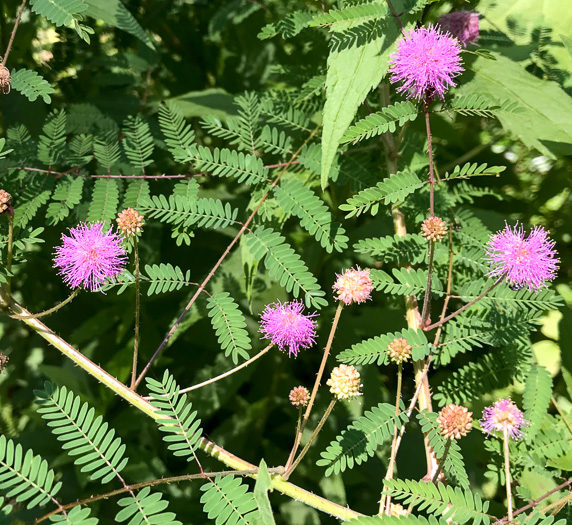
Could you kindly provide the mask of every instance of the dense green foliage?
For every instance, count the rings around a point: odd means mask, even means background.
[[[67,229],[85,221],[114,223],[119,211],[132,206],[146,217],[141,236],[127,242],[128,268],[97,292],[82,292],[59,311],[40,319],[53,333],[8,315],[18,311],[5,307],[0,318],[0,352],[10,360],[0,375],[0,523],[30,523],[65,504],[116,490],[118,494],[50,516],[45,522],[84,524],[109,523],[334,524],[345,506],[365,516],[377,515],[382,492],[413,512],[407,517],[359,517],[352,524],[420,525],[470,522],[487,525],[506,515],[502,439],[488,438],[477,427],[463,440],[451,444],[437,431],[437,412],[449,402],[464,404],[478,421],[484,407],[509,394],[530,421],[523,439],[509,444],[515,508],[523,507],[570,478],[572,417],[572,178],[572,40],[568,36],[572,15],[567,0],[475,0],[309,1],[295,0],[28,0],[6,62],[11,75],[11,92],[0,96],[0,188],[11,193],[14,216],[13,261],[8,253],[10,221],[0,212],[0,304],[7,294],[30,312],[43,312],[71,294],[53,266],[53,253]],[[398,95],[388,81],[388,60],[401,33],[394,11],[405,29],[435,22],[441,13],[468,8],[482,13],[479,43],[462,53],[465,70],[443,101],[434,101],[430,114],[436,174],[435,213],[448,221],[450,236],[437,245],[429,273],[427,241],[419,233],[429,205],[427,138],[422,105]],[[331,290],[337,274],[355,265],[371,269],[372,301],[343,308],[325,372],[342,363],[358,367],[364,392],[358,400],[337,403],[315,441],[288,481],[304,489],[301,493],[277,476],[276,467],[285,465],[294,440],[298,411],[287,399],[293,386],[313,386],[337,306]],[[445,325],[439,337],[410,324],[412,295],[421,306],[430,281],[431,323],[437,321],[446,300],[449,313],[475,299],[493,284],[483,246],[505,222],[544,226],[556,242],[561,264],[556,280],[538,293],[501,285]],[[180,390],[207,381],[244,363],[266,347],[258,328],[265,305],[299,298],[317,322],[317,344],[292,358],[275,347],[239,372],[181,395]],[[432,409],[406,413],[416,387],[412,363],[404,363],[401,408],[395,415],[396,367],[386,356],[387,345],[399,336],[408,339],[416,363],[430,361],[429,380]],[[571,519],[568,504],[552,518],[537,511],[567,495],[563,487],[515,520],[540,525]],[[131,393],[136,297],[140,296],[139,374],[160,347],[160,354]],[[21,1],[0,1],[0,49],[6,50]],[[331,401],[324,377],[304,438],[305,443]],[[407,428],[397,454],[395,479],[384,481],[395,427]],[[446,484],[427,479],[424,438],[442,465]],[[58,336],[107,373],[94,376],[88,365],[61,354]],[[196,477],[151,485],[144,482],[191,474]],[[337,504],[324,509],[310,492]],[[110,386],[115,379],[128,386],[120,391]]]

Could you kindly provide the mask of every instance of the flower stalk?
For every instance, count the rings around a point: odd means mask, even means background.
[[[10,314],[10,317],[16,319],[35,319],[43,317],[51,314],[62,308],[64,306],[72,301],[80,293],[81,289],[78,288],[71,293],[66,299],[55,306],[49,309],[39,313],[26,316],[14,314]]]
[[[512,502],[511,481],[510,469],[509,450],[509,434],[508,423],[505,422],[503,426],[504,455],[504,461],[505,477],[507,500],[508,519],[511,523],[513,519],[513,506]]]
[[[140,337],[140,311],[141,307],[140,286],[141,286],[140,279],[140,264],[138,246],[138,238],[134,234],[133,238],[134,246],[135,281],[135,316],[134,339],[134,344],[131,381],[130,387],[133,391],[136,387],[138,354]]]

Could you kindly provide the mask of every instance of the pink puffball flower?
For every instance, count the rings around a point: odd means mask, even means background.
[[[120,237],[109,230],[103,232],[104,224],[99,222],[90,225],[83,223],[69,230],[70,235],[62,234],[62,245],[57,247],[54,256],[54,267],[59,269],[59,274],[63,276],[64,282],[72,288],[82,287],[91,291],[99,291],[101,287],[107,280],[120,274],[123,270],[127,261],[125,249],[122,247]]]
[[[444,32],[448,32],[453,36],[458,39],[463,46],[474,43],[479,37],[479,15],[480,14],[464,10],[462,10],[442,15],[438,20],[437,24]]]
[[[361,270],[358,266],[357,269],[350,268],[340,275],[336,274],[337,278],[333,288],[337,295],[337,299],[348,305],[353,302],[362,303],[371,298],[371,292],[374,288],[372,282],[369,269]]]
[[[263,339],[270,339],[272,343],[278,345],[279,349],[283,352],[287,346],[289,356],[297,356],[300,349],[306,349],[312,346],[315,342],[316,332],[315,334],[316,322],[311,318],[316,316],[316,313],[307,315],[303,314],[304,306],[302,302],[298,301],[282,303],[279,302],[268,305],[261,316],[261,326],[259,331],[263,334]]]
[[[504,229],[493,235],[485,246],[486,258],[491,264],[491,269],[488,275],[493,277],[505,275],[509,283],[517,289],[526,286],[533,291],[538,292],[542,287],[546,287],[546,282],[555,278],[559,262],[554,246],[556,244],[548,238],[548,233],[540,226],[534,227],[526,239],[523,227],[516,224],[512,229],[507,223]]]
[[[516,404],[508,398],[497,400],[491,407],[486,407],[483,411],[483,419],[480,420],[483,430],[490,434],[496,431],[504,432],[505,426],[509,435],[514,441],[522,436],[523,432],[521,428],[528,425],[528,421],[524,419],[524,415],[518,408]]]
[[[407,98],[412,98],[427,102],[433,99],[436,94],[443,99],[448,88],[455,85],[453,79],[464,70],[461,64],[461,48],[458,40],[451,36],[443,33],[433,27],[426,28],[422,27],[412,31],[397,43],[397,51],[390,56],[391,83],[404,82],[401,86],[397,88],[398,92],[407,94]]]

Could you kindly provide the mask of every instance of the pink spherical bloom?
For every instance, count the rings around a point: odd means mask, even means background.
[[[445,32],[447,32],[458,39],[463,46],[473,43],[479,38],[479,14],[473,12],[462,10],[442,15],[438,20],[437,25]]]
[[[103,231],[104,223],[96,223],[89,225],[83,223],[74,228],[70,228],[70,236],[62,234],[62,246],[57,246],[54,256],[54,267],[59,269],[58,273],[64,277],[64,281],[72,288],[77,288],[81,286],[92,291],[99,291],[105,281],[120,274],[124,268],[127,261],[125,256],[126,252],[122,246],[119,236],[111,232],[111,230]]]
[[[529,423],[524,417],[523,413],[519,410],[516,404],[508,398],[497,400],[492,406],[488,407],[483,410],[483,419],[480,420],[482,427],[489,435],[496,431],[503,432],[506,426],[509,436],[514,439],[519,438],[523,433],[521,429]]]
[[[390,79],[392,83],[403,82],[401,86],[397,88],[398,92],[407,94],[407,98],[428,101],[432,99],[437,95],[443,98],[448,88],[455,85],[453,78],[463,71],[460,55],[461,48],[458,40],[432,27],[426,28],[422,27],[412,31],[397,43],[397,51],[390,56],[390,70],[392,74]]]
[[[486,259],[491,263],[491,270],[488,275],[493,276],[500,276],[505,274],[509,284],[518,289],[527,285],[529,289],[538,292],[542,287],[546,287],[546,282],[555,278],[559,260],[553,247],[555,243],[548,238],[548,234],[542,227],[536,226],[526,238],[521,224],[520,228],[517,223],[514,228],[509,228],[508,223],[504,229],[491,236],[490,240],[485,247],[487,255]]]
[[[294,355],[296,357],[301,348],[306,349],[314,344],[316,335],[315,331],[316,323],[312,318],[318,314],[315,313],[308,315],[303,314],[304,306],[302,302],[298,301],[293,301],[282,304],[279,302],[268,305],[267,306],[261,317],[261,327],[259,331],[263,334],[263,339],[270,339],[272,343],[278,345],[279,349],[284,351],[287,346],[289,355]]]
[[[369,269],[361,270],[358,266],[357,269],[350,268],[340,275],[336,274],[337,278],[333,288],[337,293],[337,299],[343,301],[347,306],[353,302],[361,303],[371,298],[371,292],[374,288],[372,282]]]

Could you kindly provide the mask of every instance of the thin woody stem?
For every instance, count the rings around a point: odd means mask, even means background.
[[[426,131],[428,143],[429,167],[430,198],[430,202],[429,211],[430,216],[434,216],[434,188],[435,184],[434,171],[434,162],[432,144],[430,124],[429,118],[428,105],[426,102],[424,105],[424,110],[426,127]]]
[[[432,278],[435,246],[435,241],[431,240],[429,244],[428,269],[427,280],[423,303],[422,313],[421,318],[421,326],[425,326],[429,317],[430,313],[430,306]]]
[[[55,334],[50,328],[37,319],[22,319],[24,323],[77,365],[130,404],[155,420],[163,418],[151,404],[90,360],[63,339]],[[318,496],[286,481],[281,476],[276,476],[272,478],[272,487],[285,495],[306,503],[321,511],[333,515],[345,521],[362,516],[362,514]],[[201,438],[199,444],[200,448],[219,461],[236,470],[253,470],[257,472],[256,466],[232,454],[223,448],[205,438]],[[0,287],[0,308],[8,308],[19,314],[30,314],[25,309],[7,296],[4,288]],[[253,474],[249,477],[257,478],[257,474]]]
[[[183,319],[189,311],[201,293],[222,263],[243,234],[247,230],[249,225],[272,190],[278,183],[281,178],[288,168],[295,160],[304,147],[313,137],[319,128],[317,126],[305,141],[292,156],[289,161],[283,168],[273,182],[269,190],[265,193],[242,227],[227,247],[221,256],[185,307],[183,311],[164,339],[142,371],[135,383],[135,389],[142,380],[160,354],[179,326]]]
[[[231,375],[246,367],[261,357],[269,351],[275,344],[270,344],[265,348],[257,354],[251,358],[240,365],[220,375],[200,383],[184,389],[180,390],[180,394],[192,391],[213,383]],[[151,399],[150,397],[143,399]]]
[[[288,480],[288,474],[291,470],[291,466],[294,460],[295,455],[300,444],[303,432],[307,424],[322,377],[337,327],[344,303],[340,300],[335,314],[325,350],[322,359],[307,408],[301,425],[296,435],[294,444],[291,451],[285,467],[286,473],[283,478]]]
[[[39,313],[27,315],[27,316],[23,315],[9,314],[11,318],[18,319],[35,319],[43,317],[51,314],[58,310],[73,300],[81,292],[80,288],[75,289],[71,295],[63,301],[57,305],[49,309]]]
[[[12,47],[16,32],[18,28],[24,8],[27,0],[23,0],[18,11],[17,15],[6,50],[3,57],[1,65],[5,66]]]
[[[432,479],[432,483],[437,483],[439,475],[443,469],[452,443],[452,439],[448,438],[445,444],[444,451],[439,463],[438,469],[436,471]]]
[[[508,520],[510,523],[513,519],[513,507],[512,503],[511,480],[510,471],[509,448],[509,443],[508,426],[506,421],[503,426],[504,454],[504,458],[505,478],[507,498],[508,516]]]
[[[422,327],[424,331],[428,331],[441,326],[450,320],[457,316],[489,294],[489,293],[505,279],[505,277],[503,274],[497,281],[477,297],[456,311],[435,323],[426,327]]]
[[[320,421],[305,446],[291,466],[285,473],[283,477],[286,476],[290,476],[291,474],[296,468],[307,452],[318,435],[334,407],[337,401],[337,398],[334,398],[330,403]]]
[[[134,252],[135,274],[135,312],[134,343],[133,358],[131,380],[131,389],[135,389],[137,376],[137,366],[140,335],[140,310],[141,306],[140,304],[141,300],[140,293],[140,266],[137,236],[134,236]]]
[[[403,363],[398,363],[397,382],[397,388],[395,410],[396,419],[394,425],[394,431],[391,448],[390,459],[385,479],[392,479],[393,477],[394,470],[397,452],[397,441],[399,428],[397,425],[400,412],[399,410],[401,399],[402,378],[403,372]],[[391,496],[382,496],[380,503],[379,514],[381,515],[384,511],[389,516],[391,512]]]
[[[13,243],[14,221],[14,210],[10,205],[6,210],[8,217],[8,228],[7,251],[7,259],[6,263],[7,277],[6,289],[9,296],[11,295],[11,283],[12,279],[11,275],[11,271],[13,256]]]

